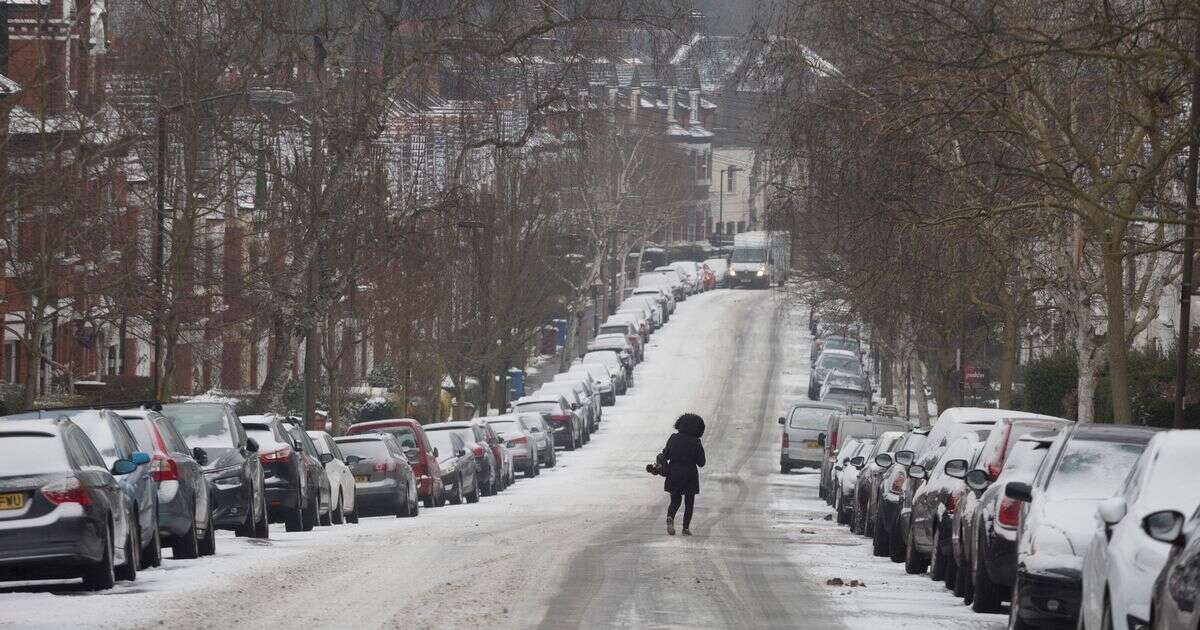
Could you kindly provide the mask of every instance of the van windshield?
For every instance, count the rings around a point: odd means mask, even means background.
[[[732,258],[732,262],[757,263],[765,262],[767,259],[766,248],[737,248],[733,250]]]
[[[828,409],[810,408],[806,408],[800,407],[793,410],[789,422],[789,427],[798,429],[825,430],[828,425],[829,417],[832,411]]]

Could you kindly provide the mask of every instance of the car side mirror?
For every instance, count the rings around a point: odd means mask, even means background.
[[[1172,510],[1161,510],[1147,515],[1142,521],[1142,527],[1148,536],[1158,541],[1170,544],[1180,544],[1184,542],[1183,530],[1186,519],[1182,513]]]
[[[783,425],[784,425],[786,421],[784,417],[779,417],[778,420],[778,424]]]
[[[462,457],[466,455],[467,451],[465,449],[461,449],[456,452],[456,456],[458,457]]]
[[[110,470],[113,475],[124,475],[129,474],[137,470],[138,465],[129,459],[118,459],[113,464]]]
[[[139,451],[131,453],[129,460],[136,466],[141,466],[150,463],[151,457],[147,453]]]
[[[817,438],[818,445],[822,447],[826,446],[826,436],[824,433],[820,433]]]
[[[954,459],[946,462],[943,468],[946,475],[957,479],[965,479],[969,466],[967,460],[963,459]]]
[[[207,452],[199,447],[194,447],[192,450],[192,457],[198,464],[202,466],[208,464],[208,459]]]
[[[437,447],[434,447],[432,451],[434,458],[437,458],[439,455],[439,451]]]
[[[363,458],[359,456],[355,455],[350,455],[345,457],[345,463],[352,466],[360,462]]]
[[[974,469],[967,472],[964,478],[966,485],[970,488],[977,491],[982,491],[987,489],[991,481],[990,476],[986,470],[982,469]]]
[[[914,452],[910,450],[903,450],[896,452],[894,458],[895,462],[903,466],[910,466],[914,463],[915,456]]]
[[[874,459],[875,464],[880,467],[885,469],[891,467],[894,462],[892,454],[887,453],[879,453]]]
[[[320,453],[319,458],[322,464],[327,464],[333,461],[333,455],[330,453]]]
[[[257,453],[259,449],[259,446],[257,442],[254,438],[247,438],[246,446],[245,448],[247,452],[253,453]]]
[[[913,479],[927,479],[927,472],[924,466],[917,464],[913,464],[908,467],[907,475]]]
[[[1098,504],[1097,513],[1105,524],[1109,526],[1115,525],[1123,519],[1127,512],[1127,504],[1123,497],[1116,496],[1103,500]]]
[[[862,468],[865,463],[865,457],[861,456],[856,456],[848,461],[851,465],[857,468]]]
[[[1010,482],[1005,485],[1004,491],[1007,498],[1027,503],[1032,502],[1032,489],[1030,484],[1023,482]]]
[[[410,447],[405,449],[404,450],[406,456],[410,462],[419,461],[419,457],[420,453],[418,449],[414,447]]]
[[[539,428],[535,426],[536,427],[532,427],[529,429],[530,433],[534,433],[541,432]]]

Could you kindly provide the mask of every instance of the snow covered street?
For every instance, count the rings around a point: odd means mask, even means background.
[[[349,628],[538,627],[691,628],[776,627],[831,628],[1000,628],[1003,617],[975,615],[926,577],[905,575],[902,566],[871,556],[868,542],[827,519],[833,511],[817,498],[815,473],[779,474],[777,417],[804,394],[808,379],[809,340],[803,314],[787,308],[775,291],[718,291],[698,295],[681,304],[672,322],[651,339],[633,391],[606,410],[603,424],[587,449],[559,454],[559,466],[476,504],[423,510],[418,519],[363,518],[361,524],[292,534],[273,527],[269,542],[220,535],[215,559],[170,560],[109,591],[90,593],[72,585],[4,585],[0,590],[0,628],[127,627],[258,627],[288,625]],[[666,536],[663,522],[666,498],[661,481],[642,470],[666,440],[675,417],[686,410],[701,414],[709,424],[704,439],[709,465],[702,471],[692,538]],[[860,587],[827,585],[832,578],[866,583]]]

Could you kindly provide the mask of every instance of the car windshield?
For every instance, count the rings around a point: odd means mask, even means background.
[[[452,431],[427,431],[426,435],[432,447],[438,450],[438,454],[440,458],[444,458],[453,456],[455,452],[455,445],[452,439]]]
[[[807,408],[800,407],[793,410],[789,422],[789,427],[799,429],[826,430],[831,412],[829,409]]]
[[[520,403],[515,406],[521,411],[528,412],[547,412],[553,415],[558,415],[562,413],[562,409],[559,403],[549,402],[533,402],[529,403]]]
[[[604,365],[607,367],[619,364],[619,360],[616,356],[609,352],[588,352],[582,360],[585,363],[594,363]]]
[[[177,404],[173,405],[164,405],[164,410],[174,417],[176,427],[185,438],[190,446],[205,448],[232,448],[235,444],[235,439],[231,432],[220,407],[195,404]]]
[[[842,355],[823,354],[815,367],[832,371],[858,374],[861,372],[861,364],[856,358]]]
[[[385,459],[389,457],[389,452],[385,444],[380,439],[368,439],[370,440],[347,441],[339,441],[338,444],[345,456],[357,456],[364,459]]]
[[[869,398],[866,393],[859,390],[849,389],[831,389],[821,398],[823,402],[827,400],[837,402],[867,402]]]
[[[1144,449],[1146,445],[1107,441],[1085,440],[1071,440],[1066,446],[1047,483],[1047,492],[1058,498],[1101,499],[1109,497],[1117,490]]]
[[[0,434],[0,477],[11,476],[29,476],[68,471],[71,467],[61,441],[58,437],[47,435],[36,435],[28,434]]]
[[[415,431],[408,427],[385,427],[370,430],[369,433],[389,434],[393,436],[397,444],[403,448],[417,448],[418,445]]]
[[[600,335],[611,334],[625,335],[628,331],[628,324],[615,324],[613,325],[604,325],[600,327]]]
[[[139,449],[149,454],[158,450],[153,436],[151,433],[150,420],[146,418],[129,417],[123,416],[126,424],[136,439]]]
[[[822,349],[844,350],[857,351],[859,347],[858,341],[840,338],[834,338],[823,341]]]
[[[518,433],[522,430],[515,420],[497,420],[495,421],[489,421],[488,423],[496,433],[502,435],[510,433]]]
[[[732,262],[758,263],[765,262],[767,258],[766,248],[737,248],[733,250],[732,258]]]

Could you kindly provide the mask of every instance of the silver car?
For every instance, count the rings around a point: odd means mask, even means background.
[[[522,471],[526,478],[537,476],[540,468],[539,461],[539,453],[534,435],[521,414],[508,414],[491,417],[487,417],[485,421],[501,439],[512,457],[514,468]]]
[[[780,473],[789,474],[792,469],[805,467],[820,468],[824,459],[824,452],[821,435],[826,431],[832,415],[843,410],[841,405],[822,402],[803,402],[792,407],[787,416],[778,418],[783,428],[780,457]]]

